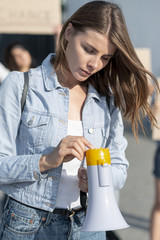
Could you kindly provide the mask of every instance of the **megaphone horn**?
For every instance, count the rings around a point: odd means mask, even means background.
[[[118,207],[114,192],[112,178],[111,162],[109,150],[108,148],[103,149],[102,148],[98,149],[90,149],[86,151],[87,170],[88,180],[88,203],[86,215],[84,223],[81,230],[84,231],[105,231],[121,229],[129,227],[129,226],[124,219]]]

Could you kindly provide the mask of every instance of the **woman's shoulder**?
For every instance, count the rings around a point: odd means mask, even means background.
[[[4,80],[1,85],[1,89],[6,90],[12,92],[14,92],[18,94],[18,92],[22,92],[24,87],[24,83],[25,79],[24,72],[16,71],[11,71]],[[34,88],[34,86],[38,85],[38,79],[39,81],[41,74],[42,76],[40,67],[38,67],[36,68],[31,69],[28,71],[29,81],[29,86]]]
[[[18,71],[11,71],[3,81],[1,85],[1,88],[5,88],[9,89],[11,88],[16,89],[20,87],[21,89],[24,83],[24,80],[23,73]]]

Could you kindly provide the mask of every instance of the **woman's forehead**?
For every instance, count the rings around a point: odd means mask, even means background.
[[[78,35],[77,35],[79,39],[80,40],[87,45],[92,47],[98,51],[100,51],[99,50],[104,52],[104,54],[109,55],[113,55],[116,50],[116,48],[110,41],[107,36],[107,35],[101,33],[95,30],[89,29],[87,29],[83,32],[78,32]]]

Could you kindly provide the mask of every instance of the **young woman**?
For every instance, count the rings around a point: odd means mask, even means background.
[[[85,211],[80,204],[80,190],[87,193],[87,176],[86,169],[81,166],[87,148],[109,148],[112,162],[113,181],[115,189],[123,188],[127,175],[128,162],[125,157],[127,142],[123,135],[123,125],[121,113],[131,121],[135,136],[137,132],[138,121],[141,123],[141,115],[147,113],[153,123],[154,119],[147,101],[148,93],[148,75],[156,82],[154,76],[146,71],[137,57],[129,38],[123,14],[117,5],[103,1],[94,1],[83,6],[73,14],[63,26],[60,36],[56,54],[50,54],[39,68],[29,70],[29,88],[24,109],[21,114],[21,100],[24,82],[23,73],[17,72],[10,73],[3,83],[0,89],[0,129],[2,138],[0,140],[0,167],[1,171],[0,178],[0,188],[10,197],[4,210],[0,233],[0,240],[19,239],[34,239],[38,240],[53,239],[81,239],[85,240],[100,239],[105,239],[105,232],[80,232],[85,216]]]

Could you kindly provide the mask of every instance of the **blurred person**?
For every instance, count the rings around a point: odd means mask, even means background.
[[[87,149],[98,148],[109,148],[111,157],[113,181],[114,188],[119,189],[123,187],[127,177],[128,161],[125,156],[127,141],[123,134],[122,112],[131,123],[134,134],[137,138],[137,125],[141,121],[142,113],[147,113],[153,125],[154,117],[147,101],[148,95],[148,85],[147,76],[149,75],[157,85],[157,79],[143,67],[135,52],[129,37],[122,11],[116,4],[103,1],[94,1],[84,5],[73,14],[63,25],[58,42],[56,54],[50,54],[37,69],[29,69],[29,88],[24,109],[21,113],[21,100],[24,83],[24,74],[18,71],[10,73],[3,82],[0,89],[0,131],[3,137],[0,141],[1,148],[0,153],[0,187],[9,197],[4,210],[2,223],[0,227],[0,240],[27,239],[47,240],[52,239],[103,240],[107,238],[105,232],[81,232],[86,210],[80,203],[80,190],[88,193],[87,169],[81,166]],[[8,92],[11,98],[7,98]],[[109,104],[106,103],[109,98]]]
[[[155,142],[156,140],[156,145],[157,145],[154,158],[154,165],[153,172],[155,184],[155,195],[153,207],[151,213],[151,220],[150,235],[150,239],[153,240],[159,240],[160,238],[160,130],[159,129],[154,127],[152,131],[152,138]],[[157,124],[159,128],[160,128],[160,96],[159,92],[155,91],[155,90],[154,86],[150,86],[150,91],[155,100],[154,101],[153,106],[152,106],[155,117],[157,120]],[[160,85],[160,78],[158,78],[158,81]]]
[[[1,84],[5,77],[8,75],[9,71],[0,61],[0,84]]]
[[[63,25],[61,23],[60,25],[56,25],[53,29],[54,34],[55,46],[55,50],[57,46],[58,45],[60,33],[62,29]]]
[[[14,71],[15,70],[23,72],[28,71],[31,67],[35,67],[35,61],[32,56],[31,54],[21,42],[17,41],[11,43],[5,48],[4,53],[4,61],[5,65],[10,71]]]

